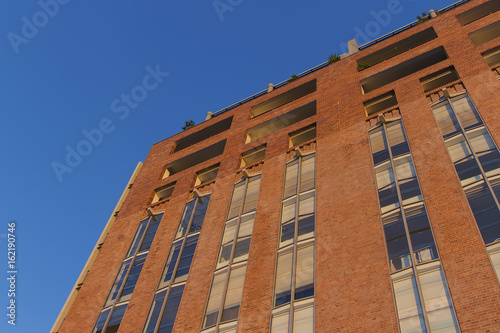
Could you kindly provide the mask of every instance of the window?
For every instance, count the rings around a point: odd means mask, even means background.
[[[495,0],[491,0],[462,13],[458,14],[456,17],[462,26],[466,25],[484,17],[499,10],[500,10],[500,2]]]
[[[197,172],[196,175],[196,179],[195,186],[197,186],[202,184],[211,182],[211,181],[216,179],[219,169],[220,164],[216,164],[216,165],[209,167]]]
[[[261,179],[260,175],[249,178],[244,178],[234,185],[233,192],[229,208],[211,287],[203,324],[203,332],[235,332],[241,302],[248,258]]]
[[[298,130],[289,134],[289,147],[292,147],[300,145],[304,143],[312,140],[316,138],[316,124],[313,124]]]
[[[442,329],[447,332],[459,332],[458,326],[442,269],[439,256],[423,199],[405,132],[401,119],[381,124],[369,130],[369,136],[380,206],[381,217],[384,233],[391,277],[397,310],[400,332],[430,332]]]
[[[500,282],[500,244],[495,244],[497,245],[490,246],[488,250],[489,250],[490,257],[497,276],[497,278]]]
[[[398,103],[397,99],[393,90],[390,92],[364,102],[365,111],[367,116],[370,116],[389,108],[397,105]]]
[[[480,54],[484,57],[483,58],[489,66],[493,66],[499,63],[500,61],[500,46],[499,46],[487,51],[486,51]]]
[[[308,104],[281,115],[268,121],[247,130],[247,136],[246,143],[252,142],[271,134],[284,128],[299,122],[310,117],[316,115],[316,101]]]
[[[407,61],[367,78],[361,81],[363,93],[368,93],[381,87],[391,83],[412,74],[443,61],[447,59],[448,57],[443,47],[440,47],[415,57]]]
[[[468,94],[466,92],[444,100],[433,105],[432,110],[448,151],[450,157],[473,214],[478,227],[495,268],[498,273],[498,256],[494,248],[500,241],[500,211],[499,207],[500,193],[500,154],[496,145],[484,124]]]
[[[203,223],[210,199],[210,194],[191,200],[186,204],[178,227],[174,241],[170,249],[165,267],[156,292],[144,330],[144,333],[168,333],[172,332],[176,317],[190,269]]]
[[[252,107],[251,110],[251,116],[252,118],[260,115],[279,107],[284,105],[294,100],[298,99],[316,91],[316,79],[308,82],[290,90],[279,95],[266,101]]]
[[[247,166],[260,161],[264,159],[266,151],[266,146],[265,144],[249,150],[245,152],[241,155],[241,163],[240,167],[242,167]]]
[[[172,194],[175,186],[175,181],[174,183],[164,186],[155,190],[155,193],[152,203],[155,203],[162,200],[168,199]]]
[[[314,258],[315,246],[314,242],[315,232],[315,153],[302,157],[297,157],[289,162],[286,167],[282,206],[280,239],[278,249],[271,330],[272,333],[281,332],[314,332]]]
[[[122,264],[103,308],[94,328],[93,333],[113,333],[117,332],[138,279],[159,225],[161,221],[163,214],[149,216],[140,223],[125,259]]]
[[[380,50],[362,58],[357,61],[358,65],[358,70],[360,71],[403,53],[409,50],[419,46],[438,37],[433,28],[431,27],[404,39],[396,43],[390,45]]]
[[[186,156],[170,163],[166,165],[164,173],[163,178],[166,178],[176,173],[181,172],[185,170],[198,164],[202,163],[222,154],[223,154],[226,142],[226,139],[215,144],[200,150],[192,154]]]
[[[488,42],[500,36],[500,21],[499,21],[480,29],[469,34],[469,37],[476,46],[478,46]]]
[[[211,137],[219,134],[229,129],[231,125],[233,117],[229,117],[205,128],[197,131],[181,139],[177,140],[175,146],[174,153],[186,148],[190,146],[205,140]]]
[[[450,83],[454,81],[459,79],[458,74],[453,66],[451,66],[431,74],[421,79],[420,80],[424,92],[428,92]]]

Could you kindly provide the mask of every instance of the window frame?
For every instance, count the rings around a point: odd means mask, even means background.
[[[304,239],[299,239],[299,213],[300,199],[303,194],[314,193],[314,221],[316,226],[316,208],[317,203],[316,188],[317,178],[316,180],[317,162],[316,151],[311,151],[301,156],[297,155],[293,158],[286,162],[284,174],[280,218],[277,249],[275,259],[275,273],[273,287],[273,295],[271,307],[270,322],[269,332],[272,333],[273,325],[273,318],[277,315],[288,314],[288,333],[294,333],[294,318],[296,310],[310,306],[313,306],[313,316],[312,321],[314,330],[315,322],[315,306],[316,288],[314,287],[314,295],[298,299],[295,299],[297,278],[298,254],[299,250],[311,246],[313,247],[312,253],[313,265],[312,272],[313,284],[315,286],[316,273],[315,269],[316,249],[315,239],[316,233],[316,227],[312,235]],[[290,300],[282,304],[276,305],[279,256],[291,252],[292,258],[289,286],[290,284]],[[293,198],[295,207],[294,218],[294,233],[292,242],[281,245],[283,223],[290,221],[284,221],[283,215],[285,202],[289,201]],[[304,161],[314,158],[314,187],[301,191],[302,176],[302,172]],[[296,187],[294,195],[286,195],[286,185],[287,179],[286,175],[288,167],[297,161],[297,176],[295,180]]]
[[[446,274],[442,267],[439,247],[435,240],[435,236],[422,191],[411,148],[401,116],[399,116],[373,126],[368,129],[368,140],[372,157],[372,162],[380,216],[388,269],[391,280],[391,287],[398,326],[398,331],[401,332],[401,320],[398,313],[398,307],[394,283],[409,277],[414,279],[421,308],[423,318],[427,332],[431,332],[430,327],[430,322],[425,304],[425,300],[419,274],[419,267],[423,267],[438,264],[444,277],[444,282],[448,295],[450,294],[447,282]],[[406,215],[405,208],[411,207],[421,203],[426,213],[430,231],[433,239],[437,257],[423,262],[418,262],[413,246],[411,238],[411,234]],[[392,266],[383,217],[399,210],[402,218],[411,261],[410,265],[394,271],[391,268]],[[422,197],[421,200],[404,204],[396,169],[395,159],[407,157],[409,157],[415,172],[415,177]],[[394,181],[399,205],[387,211],[382,212],[382,207],[379,193],[376,168],[388,162],[393,171]],[[406,153],[394,157],[388,133],[388,124],[399,121],[401,126],[408,149]],[[370,140],[370,132],[377,130],[381,126],[389,156],[388,159],[383,160],[375,164],[372,140]],[[456,319],[456,314],[453,300],[450,295],[449,302],[454,320],[457,324],[457,327],[460,332],[460,328]]]
[[[242,218],[253,214],[255,218],[258,207],[258,198],[260,193],[260,189],[262,178],[261,171],[249,177],[243,177],[239,179],[234,183],[231,198],[228,206],[224,224],[224,228],[219,245],[219,249],[214,267],[210,286],[204,311],[200,332],[218,332],[223,328],[233,329],[233,323],[237,327],[239,316],[235,319],[228,320],[223,322],[222,319],[229,285],[231,278],[231,274],[234,270],[245,267],[245,276],[242,283],[242,295],[243,297],[246,278],[246,271],[249,258],[234,263],[236,247]],[[218,310],[216,323],[208,326],[206,326],[208,307],[211,299],[214,282],[216,275],[224,275],[223,285]],[[221,254],[227,223],[236,219],[237,221],[232,241],[230,258],[225,265],[218,267],[219,259]],[[259,182],[259,190],[257,196],[257,203],[255,208],[247,212],[244,212],[250,181],[252,179],[256,180],[257,177]],[[237,185],[241,184],[244,181],[244,190],[241,197],[242,199],[239,209],[238,214],[234,216],[230,216],[233,198]],[[251,239],[250,237],[249,254],[251,247]],[[254,225],[252,225],[252,231],[251,235],[253,238],[253,229]],[[240,302],[240,310],[241,308],[241,300]]]

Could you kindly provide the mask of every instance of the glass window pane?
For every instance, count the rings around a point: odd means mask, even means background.
[[[126,276],[129,268],[132,261],[132,257],[124,262],[123,263],[116,278],[105,306],[111,305],[113,300],[115,300],[118,296],[118,294]]]
[[[290,250],[282,253],[281,252],[278,256],[275,291],[275,306],[277,306],[290,302],[291,298],[291,286],[292,266],[292,262],[293,254]]]
[[[211,289],[205,317],[204,328],[215,325],[217,322],[221,304],[222,300],[222,294],[227,274],[227,269],[221,272],[217,272],[214,276]]]
[[[294,314],[294,319],[293,328],[294,332],[307,333],[314,333],[314,306],[312,305],[307,307],[295,309]]]
[[[166,286],[171,280],[181,249],[182,243],[182,239],[173,243],[170,249],[168,258],[166,263],[165,270],[164,274],[160,283],[160,287]]]
[[[395,182],[395,180],[393,170],[390,163],[388,162],[376,167],[375,170],[377,186],[378,189],[384,188],[386,186]]]
[[[399,182],[400,192],[401,197],[403,205],[407,205],[413,203],[423,200],[423,197],[421,193],[418,181],[416,178],[409,179],[403,180]]]
[[[409,277],[398,280],[393,282],[395,296],[398,316],[401,333],[426,332],[425,323],[422,312],[422,309],[415,280],[413,274]]]
[[[210,195],[209,195],[200,198],[198,201],[194,215],[191,227],[189,232],[191,233],[200,231],[202,227],[207,208],[208,208],[209,201],[210,199]]]
[[[146,253],[141,255],[137,256],[130,270],[130,272],[126,282],[122,293],[119,301],[129,300],[137,282],[145,261],[146,261],[147,255]]]
[[[108,317],[109,313],[111,309],[108,309],[100,313],[93,331],[93,333],[101,333],[105,323]]]
[[[288,164],[286,168],[285,178],[284,191],[283,198],[288,198],[288,197],[297,193],[298,170],[298,166],[299,160],[295,160],[294,162]]]
[[[387,134],[391,147],[400,144],[404,142],[406,142],[406,140],[401,120],[396,120],[398,121],[391,122],[387,124]]]
[[[245,187],[245,181],[242,181],[237,184],[234,187],[227,220],[228,219],[230,219],[239,215],[240,213],[241,206],[243,202],[243,198]]]
[[[199,234],[187,237],[185,244],[183,248],[177,271],[175,276],[174,283],[182,282],[187,280],[188,275],[192,261],[196,248]]]
[[[176,239],[184,236],[187,230],[188,225],[191,218],[194,206],[197,200],[193,200],[186,204],[183,213],[177,232],[175,237]]]
[[[416,177],[416,172],[411,158],[410,155],[406,155],[408,156],[405,156],[394,159],[394,163],[396,171],[397,179],[400,181],[405,179],[412,178]]]
[[[309,245],[304,247],[299,248],[297,252],[296,273],[295,300],[297,300],[312,296],[314,296],[314,245]]]
[[[282,223],[281,229],[280,246],[281,247],[292,243],[294,239],[295,229],[295,219],[293,219]]]
[[[296,208],[296,196],[292,198],[287,200],[283,202],[282,215],[282,221],[288,221],[295,218]]]
[[[300,191],[303,192],[315,188],[315,155],[313,154],[302,158],[301,178]]]
[[[468,95],[460,95],[460,96],[452,98],[451,101],[455,112],[463,128],[469,127],[473,125],[481,123],[479,116]]]
[[[220,250],[219,257],[217,264],[217,268],[227,265],[230,259],[235,238],[236,234],[236,229],[238,221],[237,218],[230,221],[226,222],[225,228]]]
[[[108,333],[116,333],[118,330],[121,323],[121,321],[126,310],[128,304],[124,304],[115,307],[109,321],[105,332]]]
[[[148,219],[146,219],[142,221],[139,226],[135,236],[130,249],[127,255],[127,257],[132,256],[136,251],[139,245],[147,225],[148,221]]]
[[[243,213],[246,213],[256,209],[257,208],[258,198],[260,186],[261,177],[260,176],[256,176],[249,179],[248,180],[248,187],[246,195]]]
[[[383,126],[381,126],[369,132],[369,136],[374,163],[376,165],[380,163],[389,159],[389,154]]]
[[[387,248],[390,264],[391,273],[392,272],[409,267],[411,264],[409,247],[403,220],[400,208],[395,211],[387,214],[382,217],[382,222],[384,227],[384,231],[387,244]]]
[[[254,213],[241,217],[239,229],[238,236],[236,243],[234,258],[233,262],[236,262],[248,259],[248,255],[250,247],[251,240],[254,220],[255,214]]]
[[[487,229],[500,224],[500,212],[489,190],[489,189],[483,181],[465,188],[464,189],[465,193],[468,200],[478,226],[481,232],[484,242],[488,244],[494,241],[498,238],[500,238],[500,234],[496,232],[492,232],[493,230],[497,231],[498,229],[489,230]]]
[[[246,270],[246,264],[245,266],[234,268],[231,271],[229,282],[227,290],[221,322],[224,322],[234,320],[238,318],[239,311],[241,300],[242,299],[244,282]]]
[[[153,333],[159,318],[161,309],[167,292],[167,290],[163,291],[155,294],[152,307],[150,311],[147,327],[144,333]]]
[[[475,152],[477,153],[485,151],[492,149],[497,149],[492,139],[487,131],[485,127],[481,127],[468,131],[467,131],[466,135],[468,139],[470,144]]]
[[[172,332],[176,317],[183,293],[184,285],[172,287],[169,295],[167,301],[160,324],[159,328],[158,333],[170,333]]]
[[[420,284],[421,284],[423,297],[429,323],[432,332],[459,332],[458,327],[452,307],[450,297],[445,283],[445,279],[441,268],[439,268],[431,271],[419,274]]]
[[[147,251],[150,248],[155,236],[157,230],[162,218],[163,214],[162,214],[152,217],[148,228],[139,252]]]
[[[299,241],[310,237],[314,237],[315,225],[315,192],[313,191],[303,194],[301,194],[299,200],[299,209],[298,232],[298,239]]]
[[[500,176],[495,176],[497,177],[493,177],[489,178],[489,182],[492,188],[497,199],[498,200],[500,201]]]
[[[289,312],[273,315],[272,320],[271,329],[271,333],[288,333],[289,331]]]
[[[455,162],[455,168],[459,177],[462,186],[466,186],[479,180],[483,178],[482,174],[477,162],[473,156],[468,157],[463,159]]]
[[[436,106],[432,107],[432,110],[439,128],[443,137],[446,137],[461,130],[457,120],[449,103],[445,102]]]
[[[446,140],[445,143],[452,161],[454,163],[463,159],[471,155],[472,154],[466,141],[462,133],[452,138]]]
[[[498,279],[500,280],[500,249],[498,249],[498,250],[490,252],[490,257],[494,268]]]
[[[386,187],[379,190],[379,197],[381,209],[381,212],[384,213],[392,210],[400,206],[399,201],[396,185],[394,183]]]
[[[419,263],[439,258],[430,227],[429,222],[425,208],[423,204],[416,204],[418,205],[407,206],[404,210],[411,239],[416,261]]]
[[[487,177],[495,176],[500,174],[500,153],[496,148],[491,150],[483,152],[477,154],[479,161]]]
[[[401,120],[399,120],[387,124],[387,134],[389,142],[391,146],[391,150],[394,157],[399,156],[405,154],[409,152],[409,147],[405,135],[403,126]]]

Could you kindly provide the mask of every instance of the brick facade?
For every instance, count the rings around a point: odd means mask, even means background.
[[[500,145],[499,79],[483,59],[482,52],[500,45],[500,37],[476,47],[468,37],[469,33],[500,20],[500,10],[463,27],[454,16],[486,1],[472,0],[460,6],[276,89],[156,144],[152,148],[99,253],[58,333],[91,332],[140,222],[151,205],[154,189],[175,182],[175,189],[169,200],[152,208],[165,213],[118,332],[142,332],[185,204],[192,195],[196,172],[217,163],[220,168],[212,190],[212,196],[177,316],[173,332],[196,332],[200,331],[236,174],[240,171],[240,154],[252,148],[266,143],[266,154],[262,168],[262,179],[238,323],[238,332],[269,332],[270,326],[285,165],[287,161],[288,134],[316,122],[316,180],[315,332],[398,332],[398,323],[388,264],[371,156],[364,102],[394,89],[405,129],[458,322],[462,332],[500,332],[500,287],[469,206],[454,169],[419,79],[448,66],[453,65],[496,143]],[[359,81],[442,45],[450,58],[363,95]],[[356,60],[432,26],[439,37],[358,73]],[[313,101],[317,101],[317,114],[245,145],[246,130]],[[223,154],[161,180],[165,165],[225,139],[226,145]],[[318,80],[315,92],[251,119],[251,107],[313,79]],[[233,119],[230,129],[172,154],[176,141],[232,115]]]

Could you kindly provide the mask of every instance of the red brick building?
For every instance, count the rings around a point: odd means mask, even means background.
[[[500,332],[500,93],[500,0],[473,0],[463,1],[368,44],[359,47],[351,40],[349,52],[313,69],[207,117],[206,121],[154,145],[143,165],[139,165],[57,321],[52,332],[296,332]]]

